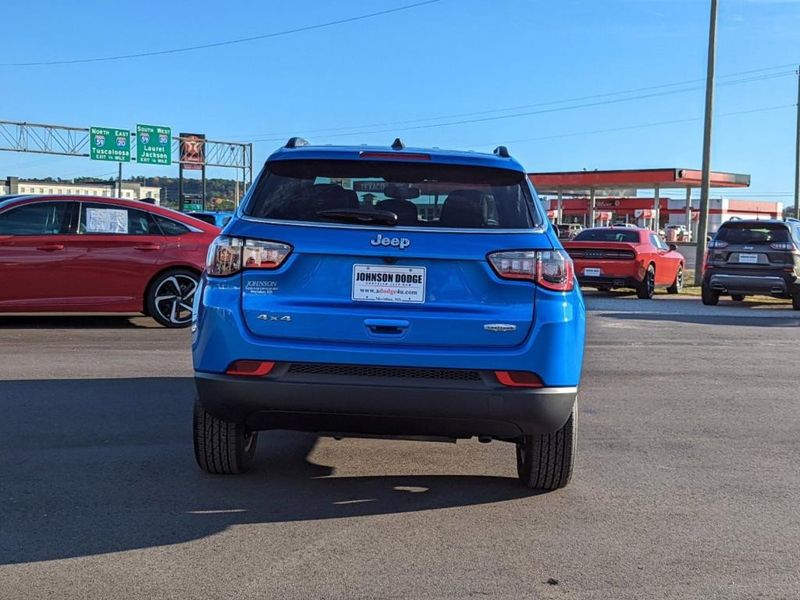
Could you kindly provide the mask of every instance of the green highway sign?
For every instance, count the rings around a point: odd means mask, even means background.
[[[126,130],[98,127],[90,127],[90,158],[93,160],[99,160],[119,162],[130,162],[130,132]]]
[[[137,150],[137,161],[141,164],[171,165],[171,149],[172,145],[171,128],[167,127],[138,124],[136,128]]]

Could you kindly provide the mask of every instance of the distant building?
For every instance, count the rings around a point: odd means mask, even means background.
[[[100,182],[96,183],[73,183],[64,181],[54,182],[29,181],[12,177],[0,180],[0,195],[11,194],[44,194],[113,197],[117,197],[117,187],[115,183]],[[152,186],[145,186],[139,183],[122,181],[122,198],[148,201],[158,205],[161,201],[161,188]]]
[[[783,202],[748,200],[729,198],[709,198],[708,230],[710,234],[716,232],[722,223],[733,218],[744,219],[781,219],[783,212]],[[668,223],[678,225],[686,225],[686,201],[682,199],[669,199],[667,212],[669,216]],[[699,199],[692,199],[691,216],[692,234],[696,235],[699,212]]]

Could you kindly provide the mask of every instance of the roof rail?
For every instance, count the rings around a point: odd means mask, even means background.
[[[392,149],[397,150],[402,150],[406,147],[402,140],[398,137],[397,136],[391,146]]]
[[[793,217],[787,217],[786,216],[785,221],[797,222],[800,222],[800,219]]]
[[[505,158],[509,158],[510,156],[509,152],[506,146],[502,145],[500,145],[495,148],[493,152],[497,156]]]
[[[285,148],[295,148],[309,145],[309,142],[305,139],[301,137],[292,137],[286,142]]]

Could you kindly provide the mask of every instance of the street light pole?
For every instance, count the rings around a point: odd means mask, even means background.
[[[711,0],[708,48],[708,54],[703,145],[701,192],[698,226],[696,258],[694,280],[696,285],[702,284],[702,270],[707,244],[706,239],[708,228],[711,150],[714,89],[714,79],[716,39],[717,0]]]
[[[794,218],[800,219],[800,67],[798,67],[798,99],[797,110],[796,135],[795,175],[794,208],[793,214]]]

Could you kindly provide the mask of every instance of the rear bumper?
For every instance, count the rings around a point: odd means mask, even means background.
[[[625,288],[635,288],[639,286],[640,281],[634,277],[619,277],[611,276],[591,277],[579,276],[578,281],[582,287],[594,287]]]
[[[793,273],[772,273],[756,274],[722,273],[714,271],[705,273],[704,284],[716,291],[723,293],[744,293],[772,295],[782,297],[787,297],[800,291],[797,278]]]
[[[208,412],[225,420],[246,423],[252,430],[283,429],[329,433],[460,438],[490,436],[499,439],[514,439],[524,434],[554,432],[567,421],[577,396],[577,387],[511,388],[503,386],[487,373],[481,375],[480,381],[456,382],[423,381],[390,377],[326,376],[291,376],[286,374],[288,364],[266,377],[249,378],[197,372],[195,378],[199,401]]]
[[[636,260],[602,260],[576,259],[575,264],[576,277],[581,285],[587,287],[600,286],[634,288],[638,286],[644,277],[645,271]],[[584,273],[586,269],[600,269],[600,276],[588,276]]]

